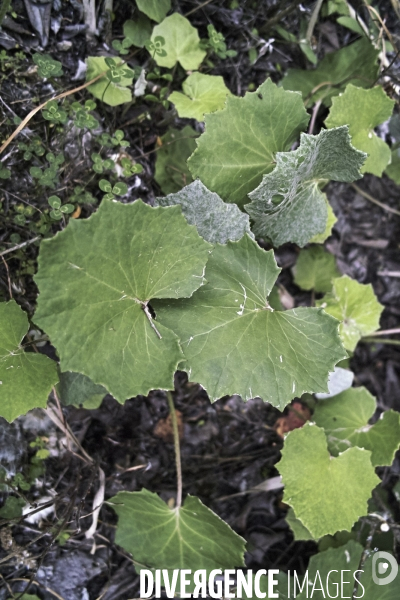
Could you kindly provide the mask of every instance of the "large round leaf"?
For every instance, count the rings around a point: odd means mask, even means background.
[[[111,201],[103,201],[98,211],[90,219],[79,221],[71,220],[66,229],[42,244],[39,259],[39,270],[35,279],[40,291],[35,322],[49,334],[60,355],[62,371],[82,372],[96,383],[103,385],[120,401],[138,394],[147,394],[151,388],[173,388],[173,375],[182,356],[177,336],[169,329],[153,322],[148,305],[150,298],[170,298],[189,297],[203,282],[203,272],[211,246],[200,238],[194,226],[189,226],[179,207],[152,208],[140,201],[127,205]]]

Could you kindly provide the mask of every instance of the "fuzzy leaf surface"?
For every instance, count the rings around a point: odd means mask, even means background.
[[[195,496],[187,496],[182,506],[178,509],[170,509],[164,501],[156,494],[144,489],[139,492],[120,492],[110,500],[119,518],[115,542],[132,554],[134,561],[151,568],[166,569],[224,569],[244,566],[243,556],[246,542],[230,528],[227,524],[208,508]]]
[[[400,413],[390,410],[382,413],[381,418],[373,425],[368,424],[376,409],[376,400],[364,387],[359,388],[351,388],[329,399],[318,403],[314,412],[313,419],[318,426],[323,428],[327,437],[329,450],[332,455],[336,456],[350,447],[355,446],[371,451],[371,461],[374,466],[391,466],[396,452],[400,445]]]
[[[183,118],[193,118],[203,122],[204,114],[214,112],[224,108],[226,97],[231,93],[225,85],[223,78],[219,76],[208,75],[197,72],[190,75],[182,84],[183,93],[175,91],[168,98],[175,106],[179,116]]]
[[[198,147],[188,161],[189,168],[194,178],[198,176],[208,189],[217,193],[223,200],[243,206],[247,201],[247,194],[260,183],[264,174],[273,170],[276,152],[289,150],[301,131],[307,126],[309,118],[299,94],[287,92],[268,79],[254,92],[247,92],[243,98],[228,95],[225,108],[217,113],[206,115],[205,120],[206,129],[197,142]]]
[[[171,8],[171,0],[136,0],[136,3],[139,10],[150,18],[158,23],[164,19],[167,13]]]
[[[294,277],[294,281],[302,290],[311,290],[313,289],[317,292],[327,292],[331,290],[332,286],[332,279],[337,278],[340,274],[337,268],[334,256],[319,246],[315,246],[310,248],[301,250],[296,263],[292,270]]]
[[[321,299],[316,302],[317,306],[323,307],[325,311],[341,321],[339,329],[343,344],[347,350],[353,351],[361,337],[375,332],[379,327],[380,316],[384,307],[378,302],[371,284],[361,284],[346,275],[333,280],[332,291],[328,293]]]
[[[165,39],[165,44],[162,48],[166,52],[165,56],[155,53],[154,59],[158,66],[162,67],[173,68],[178,61],[184,70],[197,70],[207,53],[200,48],[200,40],[197,29],[192,26],[189,20],[178,13],[174,13],[167,17],[158,25],[154,27],[151,39],[152,42],[157,41],[156,38],[161,37]]]
[[[360,169],[367,155],[352,147],[347,126],[323,131],[317,135],[302,134],[299,148],[293,152],[277,153],[276,158],[276,166],[272,173],[265,175],[261,183],[249,196],[252,202],[244,208],[254,220],[253,231],[257,237],[268,237],[276,247],[290,241],[303,247],[314,235],[325,232],[328,216],[326,197],[320,190],[319,185],[330,180],[350,182],[361,177]]]
[[[196,146],[195,138],[198,136],[197,132],[191,127],[187,125],[181,130],[170,128],[161,139],[162,144],[156,155],[155,180],[165,194],[176,193],[193,180],[187,165],[187,160],[194,150]]]
[[[330,106],[333,97],[343,91],[347,84],[351,83],[356,86],[366,88],[372,86],[378,75],[377,58],[380,50],[375,49],[369,40],[363,37],[350,45],[325,55],[316,68],[307,71],[300,69],[288,69],[287,73],[282,82],[283,89],[301,92],[308,108],[321,99],[326,106]]]
[[[203,282],[203,274],[210,247],[186,221],[179,207],[152,208],[139,200],[129,205],[103,200],[98,211],[88,219],[80,221],[71,220],[66,228],[41,246],[38,273],[35,278],[40,291],[35,321],[49,334],[61,357],[61,367],[63,371],[81,372],[107,389],[120,401],[139,394],[146,395],[150,389],[159,388],[170,389],[178,362],[183,358],[177,337],[172,331],[162,326],[157,327],[162,339],[158,336],[144,310],[151,298],[190,296]]]
[[[293,430],[287,435],[282,452],[282,458],[277,467],[282,477],[285,487],[283,500],[293,508],[296,516],[316,540],[326,534],[333,534],[340,530],[350,530],[356,520],[362,515],[368,514],[367,503],[373,489],[381,481],[376,475],[370,459],[370,452],[356,447],[350,448],[336,458],[331,458],[327,448],[327,442],[324,430],[314,425],[305,424],[302,428]]]
[[[126,86],[131,86],[134,78],[122,76],[119,84],[111,82],[105,75],[87,88],[88,90],[94,97],[99,99],[111,106],[115,106],[132,101],[132,95],[131,90]],[[89,81],[109,69],[105,61],[105,57],[88,57],[86,60],[87,67],[86,80]]]
[[[8,421],[12,421],[19,416],[36,407],[45,407],[52,388],[58,380],[56,363],[46,356],[33,352],[25,352],[21,345],[21,341],[27,333],[29,328],[28,317],[15,301],[1,302],[0,304],[0,415]]]
[[[315,600],[326,600],[328,592],[332,597],[351,598],[355,582],[353,575],[360,567],[361,558],[364,551],[363,546],[354,540],[351,540],[337,548],[330,548],[313,556],[310,561],[308,568],[308,580],[309,584],[300,594],[296,596],[297,600],[304,600],[311,597]],[[355,596],[367,600],[398,600],[398,575],[393,582],[383,585],[376,584],[373,580],[372,573],[372,563],[374,552],[368,552],[363,567],[356,575],[363,587],[359,585]],[[343,574],[343,584],[340,582]],[[329,585],[327,579],[329,571]],[[322,586],[324,591],[320,590]]]
[[[366,161],[361,169],[362,173],[368,172],[380,177],[383,171],[389,163],[391,158],[391,152],[389,146],[379,137],[374,133],[374,128],[390,118],[395,101],[389,98],[380,85],[370,89],[363,89],[350,84],[340,96],[333,98],[329,115],[325,122],[327,128],[332,128],[347,124],[352,140],[352,146],[368,154]]]
[[[310,308],[301,308],[285,311],[272,311],[267,300],[279,272],[272,251],[265,252],[246,234],[240,241],[216,246],[207,264],[205,276],[207,283],[188,300],[173,302],[155,302],[154,307],[161,323],[173,329],[179,336],[187,362],[185,366],[191,380],[198,382],[206,389],[212,401],[228,394],[239,394],[244,400],[259,397],[282,409],[293,398],[307,391],[327,391],[328,374],[345,354],[337,333],[337,321],[330,318],[322,311]]]
[[[179,204],[189,224],[195,225],[202,238],[211,243],[225,244],[229,241],[235,241],[241,238],[246,233],[253,237],[250,228],[250,223],[248,215],[244,214],[236,205],[224,203],[217,194],[209,191],[200,180],[196,180],[177,193],[157,198],[155,201],[157,206],[170,206]]]

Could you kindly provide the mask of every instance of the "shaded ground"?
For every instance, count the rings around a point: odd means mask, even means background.
[[[113,544],[116,517],[110,506],[103,505],[94,544],[83,535],[90,525],[93,497],[98,485],[98,464],[105,472],[107,498],[122,490],[139,490],[143,487],[159,493],[166,502],[175,496],[175,464],[169,429],[162,421],[169,414],[165,394],[156,391],[147,398],[140,397],[127,401],[123,407],[109,396],[96,411],[66,407],[65,418],[84,449],[95,460],[95,466],[87,464],[69,450],[66,438],[39,409],[9,425],[0,423],[2,462],[13,473],[22,468],[34,451],[28,444],[39,435],[47,437],[52,456],[46,460],[46,472],[28,494],[31,502],[57,495],[54,514],[38,523],[20,523],[11,529],[4,523],[1,532],[2,556],[14,551],[14,559],[1,565],[0,600],[24,589],[31,576],[36,584],[29,589],[43,600],[60,597],[66,600],[125,600],[138,597],[138,581],[130,557]],[[226,398],[211,405],[205,393],[196,384],[188,384],[183,374],[177,376],[175,402],[183,421],[182,450],[184,492],[197,495],[248,541],[247,565],[254,568],[305,569],[310,556],[316,551],[316,543],[295,542],[285,520],[286,508],[281,501],[281,490],[248,492],[253,487],[278,474],[274,466],[279,459],[282,440],[273,427],[281,413],[257,399],[244,404],[238,397]],[[336,257],[340,271],[364,283],[371,283],[385,308],[381,323],[382,330],[397,327],[399,318],[400,277],[383,274],[388,271],[399,273],[400,218],[371,203],[346,184],[330,184],[327,191],[338,221],[326,246]],[[204,38],[209,21],[225,34],[228,47],[239,51],[236,59],[214,60],[213,74],[221,74],[232,92],[241,96],[251,83],[256,86],[270,76],[277,82],[288,65],[305,67],[304,55],[294,45],[274,44],[252,65],[247,51],[254,46],[260,50],[274,35],[271,26],[275,20],[297,34],[299,19],[305,11],[309,19],[311,3],[293,3],[293,10],[281,21],[282,2],[241,2],[239,8],[229,9],[230,3],[213,1],[189,16]],[[130,154],[144,165],[144,174],[130,179],[130,201],[139,197],[148,202],[161,193],[153,178],[157,138],[171,126],[181,128],[190,121],[177,118],[173,110],[138,102],[131,106],[112,109],[98,103],[98,118],[106,132],[121,128],[131,145]],[[67,88],[79,83],[79,63],[88,55],[103,54],[112,39],[106,19],[101,37],[88,42],[82,29],[80,4],[54,2],[52,27],[46,52],[62,62],[67,76],[62,84]],[[400,347],[379,343],[360,343],[350,363],[358,385],[365,385],[377,398],[380,410],[392,408],[399,410]],[[29,73],[30,60],[21,58],[2,74],[1,86],[1,119],[26,115],[42,99],[54,93],[54,87]],[[17,202],[31,203],[35,210],[46,205],[47,195],[33,188],[28,168],[18,152],[9,146],[12,180],[0,180],[0,192],[4,210],[1,218],[5,229],[0,242],[8,239],[10,228],[24,239],[25,230],[12,221],[13,208]],[[2,294],[8,299],[10,285],[15,300],[29,312],[33,312],[37,291],[31,277],[38,248],[32,246],[7,261],[8,270],[0,263]],[[94,141],[92,134],[86,133],[79,150],[72,129],[61,141],[38,116],[29,127],[44,139],[46,148],[55,151],[65,143],[69,162],[67,181],[75,183],[86,176]],[[27,55],[41,43],[34,33],[21,0],[13,2],[21,30],[13,32],[5,22],[0,44],[16,57],[15,40]],[[290,269],[294,265],[298,250],[288,244],[276,252],[278,263],[284,269],[279,280],[298,306],[310,304],[311,296],[294,286]],[[359,186],[386,205],[399,209],[399,189],[390,180],[366,176]],[[315,31],[321,54],[349,42],[353,35],[328,20]],[[400,508],[391,491],[400,476],[400,462],[398,457],[391,468],[381,470],[391,510],[399,517]],[[132,15],[127,2],[114,3],[113,36],[121,34],[123,22]],[[201,2],[173,2],[184,15],[198,6]],[[390,23],[395,23],[390,1],[379,5]],[[62,545],[53,539],[63,530],[71,535]],[[132,58],[132,64],[143,64],[144,53]],[[16,126],[5,122],[4,139]],[[394,64],[390,73],[396,82],[398,64]],[[256,27],[264,41],[259,41],[252,30]],[[176,72],[177,82],[184,78],[184,72]],[[324,114],[319,115],[317,127],[323,123]],[[83,215],[93,210],[85,205]]]

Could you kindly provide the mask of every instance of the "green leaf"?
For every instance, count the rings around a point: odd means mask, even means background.
[[[159,23],[163,20],[168,12],[171,8],[171,0],[136,0],[137,6],[141,12],[145,14],[151,19]]]
[[[349,124],[349,132],[352,138],[352,146],[368,154],[368,158],[361,169],[362,173],[368,172],[381,177],[383,171],[390,161],[391,154],[389,146],[375,134],[374,128],[390,118],[395,102],[388,97],[380,85],[367,90],[350,85],[346,87],[345,93],[333,98],[329,115],[325,122],[328,128],[337,127],[345,124]]]
[[[359,24],[357,20],[351,17],[347,16],[340,16],[342,17],[337,18],[337,23],[338,23],[344,27],[345,27],[358,34],[364,36],[365,34],[364,30],[362,28]]]
[[[367,156],[351,146],[347,125],[329,130],[323,130],[317,135],[301,134],[300,148],[291,152],[278,152],[275,158],[276,166],[273,172],[264,176],[262,182],[249,196],[252,202],[244,207],[254,221],[253,230],[257,237],[268,237],[276,247],[288,242],[293,242],[303,247],[312,237],[325,231],[328,217],[326,197],[319,189],[319,185],[330,180],[350,182],[361,177],[359,170]]]
[[[155,180],[165,194],[176,193],[193,180],[186,162],[196,147],[195,139],[198,135],[196,131],[189,126],[186,126],[181,130],[170,128],[165,135],[161,137],[162,144],[157,153],[156,157]]]
[[[26,503],[24,499],[19,497],[12,496],[8,496],[6,500],[4,505],[0,509],[0,518],[5,519],[13,519],[18,518],[22,516],[22,510]]]
[[[285,487],[283,500],[293,508],[296,516],[315,539],[340,530],[350,530],[356,520],[362,515],[367,514],[367,503],[373,489],[381,480],[376,476],[370,460],[370,452],[356,447],[350,448],[336,458],[331,458],[327,449],[327,443],[324,430],[312,424],[306,424],[301,428],[293,430],[287,435],[282,452],[282,458],[277,467],[282,477]]]
[[[175,194],[170,194],[165,197],[159,197],[154,200],[157,206],[168,206],[179,204],[189,224],[196,226],[199,234],[207,241],[214,244],[216,243],[225,244],[229,241],[237,241],[246,233],[253,237],[250,228],[249,217],[240,211],[236,205],[224,203],[218,195],[208,190],[200,180],[196,180]]]
[[[45,407],[49,393],[58,380],[56,363],[44,355],[33,352],[24,352],[21,342],[28,331],[29,327],[28,317],[15,301],[11,300],[7,303],[0,303],[0,416],[10,421],[36,407]]]
[[[339,329],[340,334],[344,347],[353,352],[360,338],[376,331],[379,327],[380,316],[384,308],[378,301],[372,288],[371,284],[361,284],[346,275],[333,280],[333,286],[332,291],[316,302],[317,306],[324,308],[325,312],[337,318],[341,323]]]
[[[310,248],[301,250],[296,263],[292,270],[294,277],[294,281],[302,290],[310,290],[314,289],[317,292],[329,292],[332,288],[332,279],[337,278],[340,274],[336,265],[335,257],[320,246],[314,246]]]
[[[108,392],[104,387],[96,384],[89,378],[82,374],[68,371],[60,374],[60,382],[58,386],[59,395],[61,400],[64,405],[73,405],[78,406],[82,405],[86,408],[97,408],[101,403],[104,397]]]
[[[329,452],[335,456],[352,446],[356,446],[372,451],[371,459],[373,466],[391,466],[395,453],[400,445],[400,413],[390,410],[382,413],[381,418],[373,425],[368,424],[376,409],[376,400],[364,387],[359,388],[351,388],[327,400],[322,401],[317,404],[313,417],[316,424],[324,429],[327,437]]]
[[[119,517],[115,542],[132,554],[134,561],[151,568],[174,569],[223,569],[244,566],[243,556],[246,542],[233,531],[228,525],[202,503],[197,497],[187,496],[182,507],[170,509],[156,494],[143,489],[139,492],[120,492],[109,500]]]
[[[301,308],[285,311],[273,311],[266,300],[279,273],[272,251],[265,252],[246,234],[240,241],[216,246],[207,264],[205,276],[208,283],[196,292],[191,299],[172,302],[156,302],[154,306],[160,322],[173,329],[179,336],[187,362],[185,367],[192,381],[199,382],[206,390],[211,400],[215,400],[225,395],[238,394],[245,400],[260,397],[281,409],[293,398],[305,392],[327,391],[328,374],[345,354],[337,333],[337,321],[332,319],[321,310],[309,308]]]
[[[363,598],[363,600],[398,600],[398,577],[386,585],[379,585],[373,581],[372,572],[372,564],[375,551],[368,551],[364,556],[365,562],[361,567],[364,548],[357,541],[351,540],[344,545],[321,552],[312,557],[308,566],[308,584],[302,592],[296,596],[297,600],[304,600],[311,597],[315,600],[326,600],[326,598]],[[354,581],[353,572],[361,583],[353,596]]]
[[[205,116],[205,133],[199,138],[196,150],[187,162],[194,178],[198,177],[212,191],[216,192],[223,200],[236,203],[241,206],[246,203],[248,194],[260,183],[264,174],[271,172],[275,164],[275,156],[276,152],[289,150],[301,131],[306,127],[309,119],[300,96],[277,87],[269,78],[254,92],[247,92],[243,98],[228,95],[225,109]]]
[[[148,308],[148,302],[153,298],[189,296],[203,283],[203,273],[210,246],[199,237],[195,228],[188,225],[179,207],[152,208],[139,200],[127,205],[117,202],[103,200],[98,211],[86,220],[71,220],[66,228],[51,239],[42,242],[39,255],[39,269],[35,279],[40,291],[35,321],[46,330],[60,354],[62,371],[80,372],[106,388],[120,401],[139,394],[147,395],[148,391],[156,388],[169,389],[173,387],[173,375],[182,356],[177,337],[171,330],[157,324],[156,330]]]
[[[396,148],[391,151],[391,163],[387,166],[385,170],[385,174],[389,177],[398,185],[400,185],[400,148]]]
[[[300,91],[308,108],[321,99],[326,106],[330,106],[332,97],[337,95],[343,90],[347,84],[351,83],[357,86],[367,88],[373,85],[378,75],[378,67],[376,60],[380,51],[375,49],[369,40],[365,37],[337,51],[326,54],[316,69],[306,71],[301,69],[288,69],[287,73],[282,82],[283,88],[287,90]]]
[[[127,86],[131,86],[133,82],[133,77],[127,77],[122,75],[119,83],[112,83],[105,75],[86,89],[95,97],[99,99],[111,106],[115,106],[132,101],[132,94]],[[87,57],[86,62],[87,66],[86,81],[89,81],[109,69],[107,65],[104,57]]]
[[[193,118],[203,122],[204,114],[214,112],[224,107],[227,95],[230,95],[230,91],[225,85],[223,78],[219,76],[208,75],[196,72],[192,74],[183,82],[182,87],[184,93],[174,92],[169,96],[169,100],[174,103],[179,116],[183,118]]]
[[[123,28],[123,32],[125,36],[131,43],[133,45],[137,47],[143,48],[145,43],[151,36],[152,31],[152,27],[151,23],[147,17],[143,14],[139,14],[137,20],[128,20],[124,22]]]
[[[294,512],[293,508],[290,507],[288,512],[286,516],[286,520],[289,526],[293,533],[295,541],[302,541],[300,540],[306,541],[315,539],[308,530],[296,516]]]
[[[332,234],[333,227],[337,221],[337,217],[335,215],[331,206],[327,200],[326,204],[327,204],[328,217],[326,227],[324,233],[314,235],[309,241],[310,243],[321,244]]]
[[[156,38],[163,38],[165,41],[165,45],[163,45],[164,55],[157,53],[154,54],[154,59],[158,66],[170,68],[174,67],[178,61],[185,70],[197,70],[207,53],[200,48],[200,40],[197,29],[190,24],[190,21],[178,13],[175,13],[170,16],[165,18],[162,23],[154,27],[151,40],[154,43],[158,42]]]

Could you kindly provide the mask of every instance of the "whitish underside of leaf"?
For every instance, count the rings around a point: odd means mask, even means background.
[[[223,108],[225,104],[226,98],[230,93],[221,76],[206,75],[201,73],[195,72],[190,75],[182,84],[183,93],[175,91],[168,98],[175,106],[179,116],[183,118],[193,118],[203,122],[204,114],[214,112]]]
[[[193,226],[188,225],[179,207],[152,208],[139,200],[129,205],[103,200],[99,210],[87,220],[77,221],[71,220],[67,228],[41,246],[38,274],[35,279],[40,291],[35,321],[49,334],[60,355],[62,370],[83,373],[108,390],[120,401],[139,394],[146,395],[151,388],[173,388],[173,374],[183,357],[177,337],[172,331],[158,324],[156,330],[147,305],[151,298],[190,296],[203,282],[204,268],[211,246],[202,240]]]
[[[325,311],[341,321],[339,329],[343,344],[347,350],[353,351],[361,337],[375,332],[379,327],[380,316],[384,307],[378,302],[371,284],[361,284],[346,275],[333,280],[333,284],[332,291],[326,294],[322,299],[317,301],[317,306],[323,307]]]
[[[217,193],[223,200],[243,206],[247,201],[247,194],[260,183],[263,175],[274,168],[276,152],[289,150],[299,134],[307,125],[309,118],[299,94],[284,91],[268,79],[254,92],[247,92],[243,98],[228,95],[225,108],[213,114],[205,115],[205,132],[197,141],[198,147],[188,161],[189,168],[194,177],[199,177],[208,189]]]
[[[217,194],[209,191],[200,180],[196,180],[177,193],[154,199],[157,206],[165,206],[180,205],[183,213],[189,223],[196,226],[199,234],[207,241],[214,244],[216,243],[225,244],[229,241],[235,241],[241,238],[246,233],[253,237],[250,228],[249,216],[245,214],[235,205],[224,203]]]
[[[302,290],[310,290],[314,289],[317,292],[326,292],[331,290],[332,286],[332,279],[340,275],[336,265],[335,257],[320,246],[315,246],[300,251],[296,264],[293,268],[294,281]]]
[[[382,413],[381,418],[373,425],[368,424],[376,409],[376,400],[364,387],[351,388],[329,399],[318,403],[314,412],[313,419],[318,426],[323,428],[327,437],[329,452],[335,456],[353,446],[357,446],[371,451],[371,459],[373,466],[383,466],[392,464],[395,453],[400,445],[400,413],[390,410]]]
[[[374,133],[374,128],[390,118],[395,102],[387,96],[381,86],[377,86],[371,89],[363,89],[350,84],[340,96],[333,98],[329,115],[325,122],[328,128],[338,127],[347,123],[354,147],[368,154],[366,161],[361,169],[362,173],[368,172],[381,177],[383,171],[390,162],[391,154],[389,146],[379,137]]]
[[[333,534],[340,530],[350,530],[356,520],[361,516],[367,514],[367,503],[373,489],[381,480],[376,476],[370,458],[371,452],[356,447],[350,448],[336,458],[331,458],[328,451],[324,430],[314,425],[305,424],[302,428],[294,430],[287,435],[282,452],[282,458],[277,467],[285,484],[284,501],[293,508],[296,516],[316,540],[326,534]]]
[[[131,86],[133,82],[133,78],[122,76],[119,84],[111,82],[105,75],[87,88],[88,90],[94,97],[99,99],[111,106],[115,106],[132,101],[132,95],[131,90],[126,86]],[[104,72],[109,70],[104,57],[88,57],[86,60],[87,67],[86,80],[89,81]]]
[[[177,62],[186,70],[197,70],[207,53],[200,48],[200,40],[197,29],[190,24],[190,21],[177,12],[167,17],[158,25],[154,27],[151,39],[154,43],[157,37],[163,37],[166,43],[162,47],[166,54],[165,56],[152,52],[154,59],[158,66],[170,68],[174,67]]]
[[[198,382],[206,389],[212,401],[228,394],[239,394],[244,400],[259,397],[282,409],[293,398],[305,392],[327,391],[328,373],[346,355],[337,334],[337,322],[321,311],[309,308],[301,308],[285,311],[273,311],[266,300],[279,272],[272,251],[265,252],[247,234],[239,241],[215,248],[206,267],[206,284],[187,301],[154,303],[158,321],[169,327],[173,326],[181,341],[181,345],[187,360],[185,367],[191,380]]]
[[[28,332],[29,326],[27,315],[14,300],[0,304],[0,415],[8,421],[12,421],[19,416],[36,407],[45,407],[52,388],[58,380],[56,363],[44,355],[33,352],[25,352],[21,345],[21,341]]]
[[[313,556],[308,566],[308,583],[300,594],[296,596],[297,600],[304,600],[311,597],[315,600],[325,600],[329,597],[347,598],[363,598],[363,600],[398,600],[398,576],[390,583],[383,585],[374,582],[372,575],[372,568],[373,556],[378,549],[365,553],[363,546],[354,540],[351,540],[337,548],[330,548]],[[358,584],[354,595],[354,587],[356,583],[353,573],[362,585]],[[384,575],[378,575],[378,579],[383,579]],[[392,571],[389,566],[387,574]]]
[[[315,235],[325,231],[328,217],[326,198],[318,186],[330,180],[350,182],[361,177],[360,169],[367,155],[352,147],[347,126],[328,130],[323,130],[317,135],[302,134],[299,148],[293,152],[277,153],[276,158],[276,167],[271,173],[264,176],[262,182],[249,196],[252,202],[244,207],[254,221],[253,230],[256,237],[268,237],[276,247],[290,241],[303,247]]]
[[[187,496],[182,507],[171,509],[157,495],[144,489],[140,492],[120,492],[110,500],[119,518],[115,542],[132,554],[135,562],[150,568],[167,569],[224,569],[244,566],[244,558],[245,540],[236,534],[225,522],[193,496]]]
[[[327,53],[315,69],[306,70],[298,69],[288,69],[287,73],[282,82],[283,89],[292,90],[301,92],[308,108],[321,98],[326,106],[330,106],[332,97],[337,95],[350,83],[359,87],[367,88],[373,85],[378,75],[377,59],[379,52],[368,39],[363,38],[335,52]]]
[[[167,132],[161,139],[162,145],[158,149],[156,157],[155,180],[165,194],[176,193],[192,181],[192,177],[187,165],[187,160],[196,147],[195,139],[198,135],[196,131],[190,126],[186,126],[181,130],[171,128]]]

